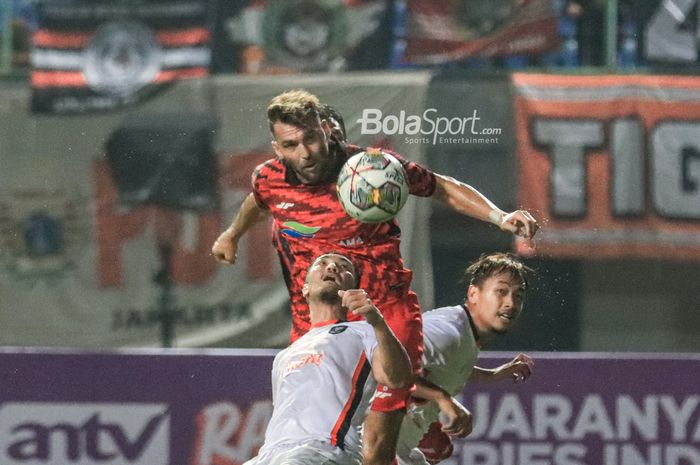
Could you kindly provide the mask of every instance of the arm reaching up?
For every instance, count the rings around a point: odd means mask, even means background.
[[[436,174],[436,183],[435,198],[443,202],[459,213],[484,221],[490,222],[509,232],[526,239],[532,239],[539,227],[533,216],[528,211],[520,210],[509,213],[504,212],[473,187],[448,176]]]
[[[237,257],[238,240],[256,223],[265,217],[265,210],[261,209],[257,204],[253,193],[250,193],[243,201],[236,216],[230,226],[217,238],[212,247],[212,253],[217,261],[223,263],[234,264]]]
[[[520,353],[514,359],[507,363],[493,369],[487,369],[475,366],[470,376],[470,381],[487,382],[495,382],[507,379],[511,379],[515,382],[521,382],[527,380],[532,374],[534,367],[534,362],[528,355]]]
[[[472,413],[462,405],[447,392],[444,389],[422,377],[416,378],[416,386],[415,397],[421,398],[430,401],[435,402],[440,410],[447,418],[441,429],[450,436],[465,437],[471,433],[472,429]]]
[[[338,294],[342,300],[342,305],[355,315],[362,315],[373,328],[377,341],[377,347],[374,351],[371,362],[373,374],[377,382],[393,389],[409,387],[413,381],[413,375],[411,365],[407,353],[365,291],[361,289],[346,290],[339,290]]]

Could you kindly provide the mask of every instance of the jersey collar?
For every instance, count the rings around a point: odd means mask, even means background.
[[[310,329],[312,329],[325,326],[330,325],[336,324],[342,322],[342,320],[336,319],[332,320],[326,320],[314,323],[311,325]]]
[[[473,321],[470,313],[468,308],[465,304],[461,304],[467,315],[470,327],[474,336],[475,342],[477,346],[477,347],[481,348],[481,343],[478,331]]]

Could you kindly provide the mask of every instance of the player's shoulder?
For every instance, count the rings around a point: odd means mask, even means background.
[[[423,322],[427,321],[454,320],[462,320],[466,321],[467,319],[466,309],[461,305],[455,305],[451,306],[448,306],[436,308],[423,313]]]
[[[279,158],[271,158],[260,164],[256,166],[253,172],[253,179],[268,178],[274,176],[284,175],[285,167],[283,161]]]
[[[333,334],[339,334],[347,332],[350,333],[360,333],[364,334],[372,330],[370,325],[365,321],[345,321],[343,322],[335,323],[328,328],[328,333]]]
[[[324,328],[323,332],[331,336],[336,336],[344,341],[343,344],[351,344],[353,340],[358,342],[368,337],[372,337],[374,333],[372,327],[364,320],[362,321],[346,321],[333,324]]]

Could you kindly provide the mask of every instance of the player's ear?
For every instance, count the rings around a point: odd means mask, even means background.
[[[322,119],[321,122],[321,127],[327,138],[328,137],[329,137],[332,131],[333,127],[332,123],[327,119]]]
[[[309,287],[308,283],[305,283],[302,288],[302,295],[305,299],[308,297],[309,291]]]
[[[278,157],[282,157],[282,155],[279,149],[279,146],[276,140],[272,140],[274,141],[271,141],[271,145],[273,149],[273,150]]]
[[[477,298],[480,291],[480,289],[476,286],[472,284],[468,286],[467,293],[467,302],[472,302]]]

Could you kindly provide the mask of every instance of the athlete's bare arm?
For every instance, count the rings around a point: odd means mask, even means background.
[[[457,212],[480,220],[494,223],[502,229],[524,238],[531,239],[535,234],[539,225],[529,212],[523,210],[519,210],[509,213],[504,212],[483,195],[471,186],[448,176],[436,174],[436,188],[434,197],[448,205]]]
[[[237,257],[238,240],[256,223],[266,216],[266,211],[262,209],[258,206],[253,193],[250,193],[244,200],[230,226],[217,238],[212,247],[212,254],[218,262],[234,264]]]
[[[373,353],[371,363],[373,375],[377,382],[393,389],[407,388],[413,383],[413,376],[411,363],[405,350],[365,291],[361,289],[338,291],[342,301],[342,306],[354,314],[363,316],[369,324],[373,327],[377,341],[377,346]]]
[[[447,420],[443,425],[442,430],[447,434],[460,437],[466,437],[472,430],[472,414],[446,391],[440,387],[422,377],[418,377],[415,382],[416,388],[414,396],[423,399],[436,403],[443,414],[447,416]]]
[[[475,366],[470,376],[470,381],[485,382],[495,382],[507,379],[511,379],[515,382],[519,382],[527,380],[532,374],[534,367],[534,362],[528,355],[520,353],[513,360],[498,367],[492,369],[488,369]]]

